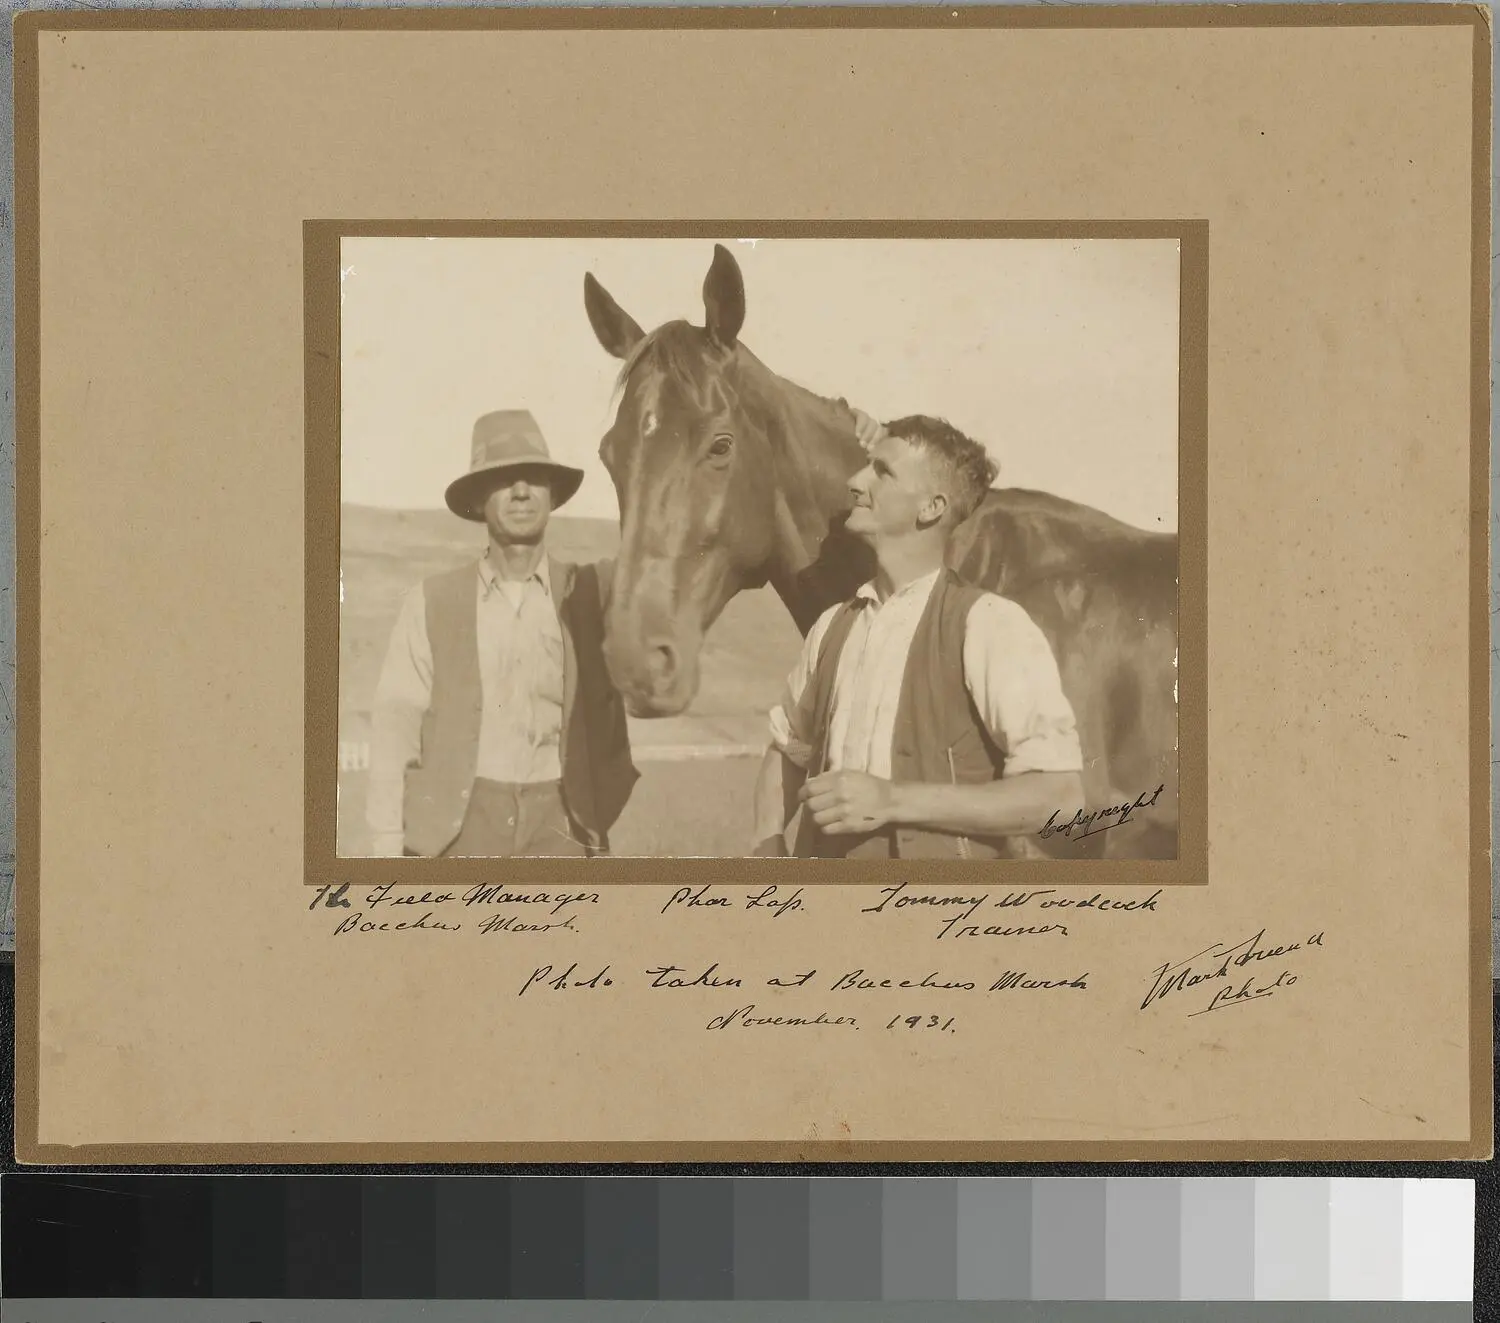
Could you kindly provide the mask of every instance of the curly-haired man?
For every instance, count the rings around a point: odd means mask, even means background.
[[[755,854],[786,854],[785,829],[800,803],[803,811],[792,854],[804,857],[886,857],[993,858],[1011,854],[1009,839],[1036,833],[1054,813],[1068,819],[1083,802],[1079,739],[1052,650],[1040,629],[1017,603],[964,582],[944,566],[949,537],[982,501],[997,472],[984,447],[941,419],[917,415],[880,425],[858,414],[869,463],[849,481],[853,505],[845,528],[872,546],[877,573],[849,600],[826,611],[809,632],[780,704],[771,711],[771,737],[756,790]]]

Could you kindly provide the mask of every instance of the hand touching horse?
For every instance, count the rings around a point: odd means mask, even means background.
[[[868,548],[842,530],[850,505],[848,479],[865,461],[846,402],[823,398],[769,371],[739,339],[747,308],[742,273],[727,249],[717,244],[704,286],[705,326],[673,320],[646,334],[593,277],[585,275],[585,309],[603,347],[622,362],[617,413],[599,451],[618,492],[622,539],[607,620],[606,655],[613,679],[637,717],[683,712],[695,695],[703,635],[737,591],[770,583],[804,634],[825,608],[848,596],[873,573]],[[948,560],[964,578],[1021,603],[1052,644],[1081,733],[1089,809],[1117,806],[1166,787],[1151,806],[1082,846],[1074,835],[1051,846],[1071,858],[1103,848],[1113,857],[1173,858],[1176,854],[1177,704],[1177,537],[1135,529],[1092,508],[1037,491],[997,488],[957,533]]]

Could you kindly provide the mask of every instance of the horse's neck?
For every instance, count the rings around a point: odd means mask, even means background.
[[[863,454],[855,435],[853,414],[844,401],[827,400],[756,365],[774,387],[763,394],[768,403],[768,428],[775,454],[776,538],[770,581],[804,635],[825,608],[846,598],[873,572],[869,548],[842,530],[849,506],[848,480],[863,464]]]

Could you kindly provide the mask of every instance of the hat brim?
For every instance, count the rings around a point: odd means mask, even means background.
[[[491,493],[502,484],[504,475],[511,470],[524,467],[545,469],[548,473],[553,494],[552,509],[557,510],[575,495],[584,477],[583,470],[541,460],[528,460],[499,464],[465,474],[450,484],[445,493],[446,504],[453,513],[465,519],[482,523],[485,519],[483,507]]]

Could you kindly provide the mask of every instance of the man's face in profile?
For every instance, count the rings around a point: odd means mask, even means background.
[[[849,531],[868,541],[910,533],[932,523],[932,503],[937,493],[933,466],[926,451],[904,439],[886,434],[880,437],[869,449],[867,465],[853,476],[849,484],[854,503],[845,525]]]

